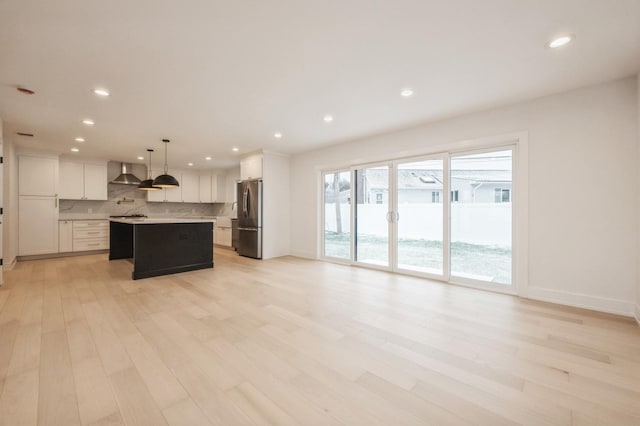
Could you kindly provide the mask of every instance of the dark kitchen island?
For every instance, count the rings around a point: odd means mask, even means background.
[[[110,223],[110,247],[109,260],[122,259],[132,259],[134,268],[132,274],[134,280],[138,279],[208,268],[213,268],[213,219],[169,218],[111,218]]]

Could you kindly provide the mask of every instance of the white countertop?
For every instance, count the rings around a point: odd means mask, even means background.
[[[130,224],[156,224],[179,223],[215,223],[215,219],[211,218],[189,218],[185,217],[169,218],[164,217],[158,218],[141,218],[137,217],[135,218],[110,218],[109,221]]]

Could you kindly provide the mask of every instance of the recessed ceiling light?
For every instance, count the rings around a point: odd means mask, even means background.
[[[190,162],[186,164],[191,167],[192,166],[195,164],[193,162]]]
[[[77,152],[81,151],[77,148],[74,147],[70,149],[72,152]]]
[[[212,160],[212,157],[208,156],[204,158],[206,159],[205,160],[209,161]]]
[[[80,142],[81,143],[85,142],[85,139],[82,137],[76,137],[75,140],[76,142]]]
[[[282,136],[282,133],[276,132],[274,135],[274,137],[280,139],[278,138],[282,138],[283,134]]]
[[[138,156],[137,159],[140,160],[144,160],[144,157],[142,156]]]
[[[238,147],[234,147],[233,146],[232,151],[237,152],[239,151],[239,148]]]
[[[406,88],[401,91],[401,96],[404,97],[411,97],[414,93],[412,89]]]
[[[333,121],[333,116],[329,115],[325,115],[323,118],[324,121],[328,123]]]
[[[23,87],[17,87],[17,90],[22,93],[25,94],[29,95],[33,95],[35,93],[33,90]]]
[[[104,97],[108,97],[110,94],[106,89],[98,88],[97,88],[93,90],[93,93],[99,96]]]
[[[85,119],[81,122],[84,124],[90,126],[92,126],[96,123],[91,119]]]
[[[574,37],[571,35],[563,35],[552,40],[548,43],[548,47],[551,48],[558,48],[566,45],[572,41]]]

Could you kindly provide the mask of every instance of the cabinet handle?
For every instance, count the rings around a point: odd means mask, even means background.
[[[93,231],[95,232],[87,232],[87,234],[98,234],[101,232],[97,231]]]
[[[91,246],[98,246],[101,244],[99,243],[89,243],[86,245]]]

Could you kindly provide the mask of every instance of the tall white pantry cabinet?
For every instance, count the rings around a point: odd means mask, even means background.
[[[19,245],[18,255],[22,256],[54,253],[58,252],[58,157],[19,155],[18,160],[19,219],[18,229]]]

